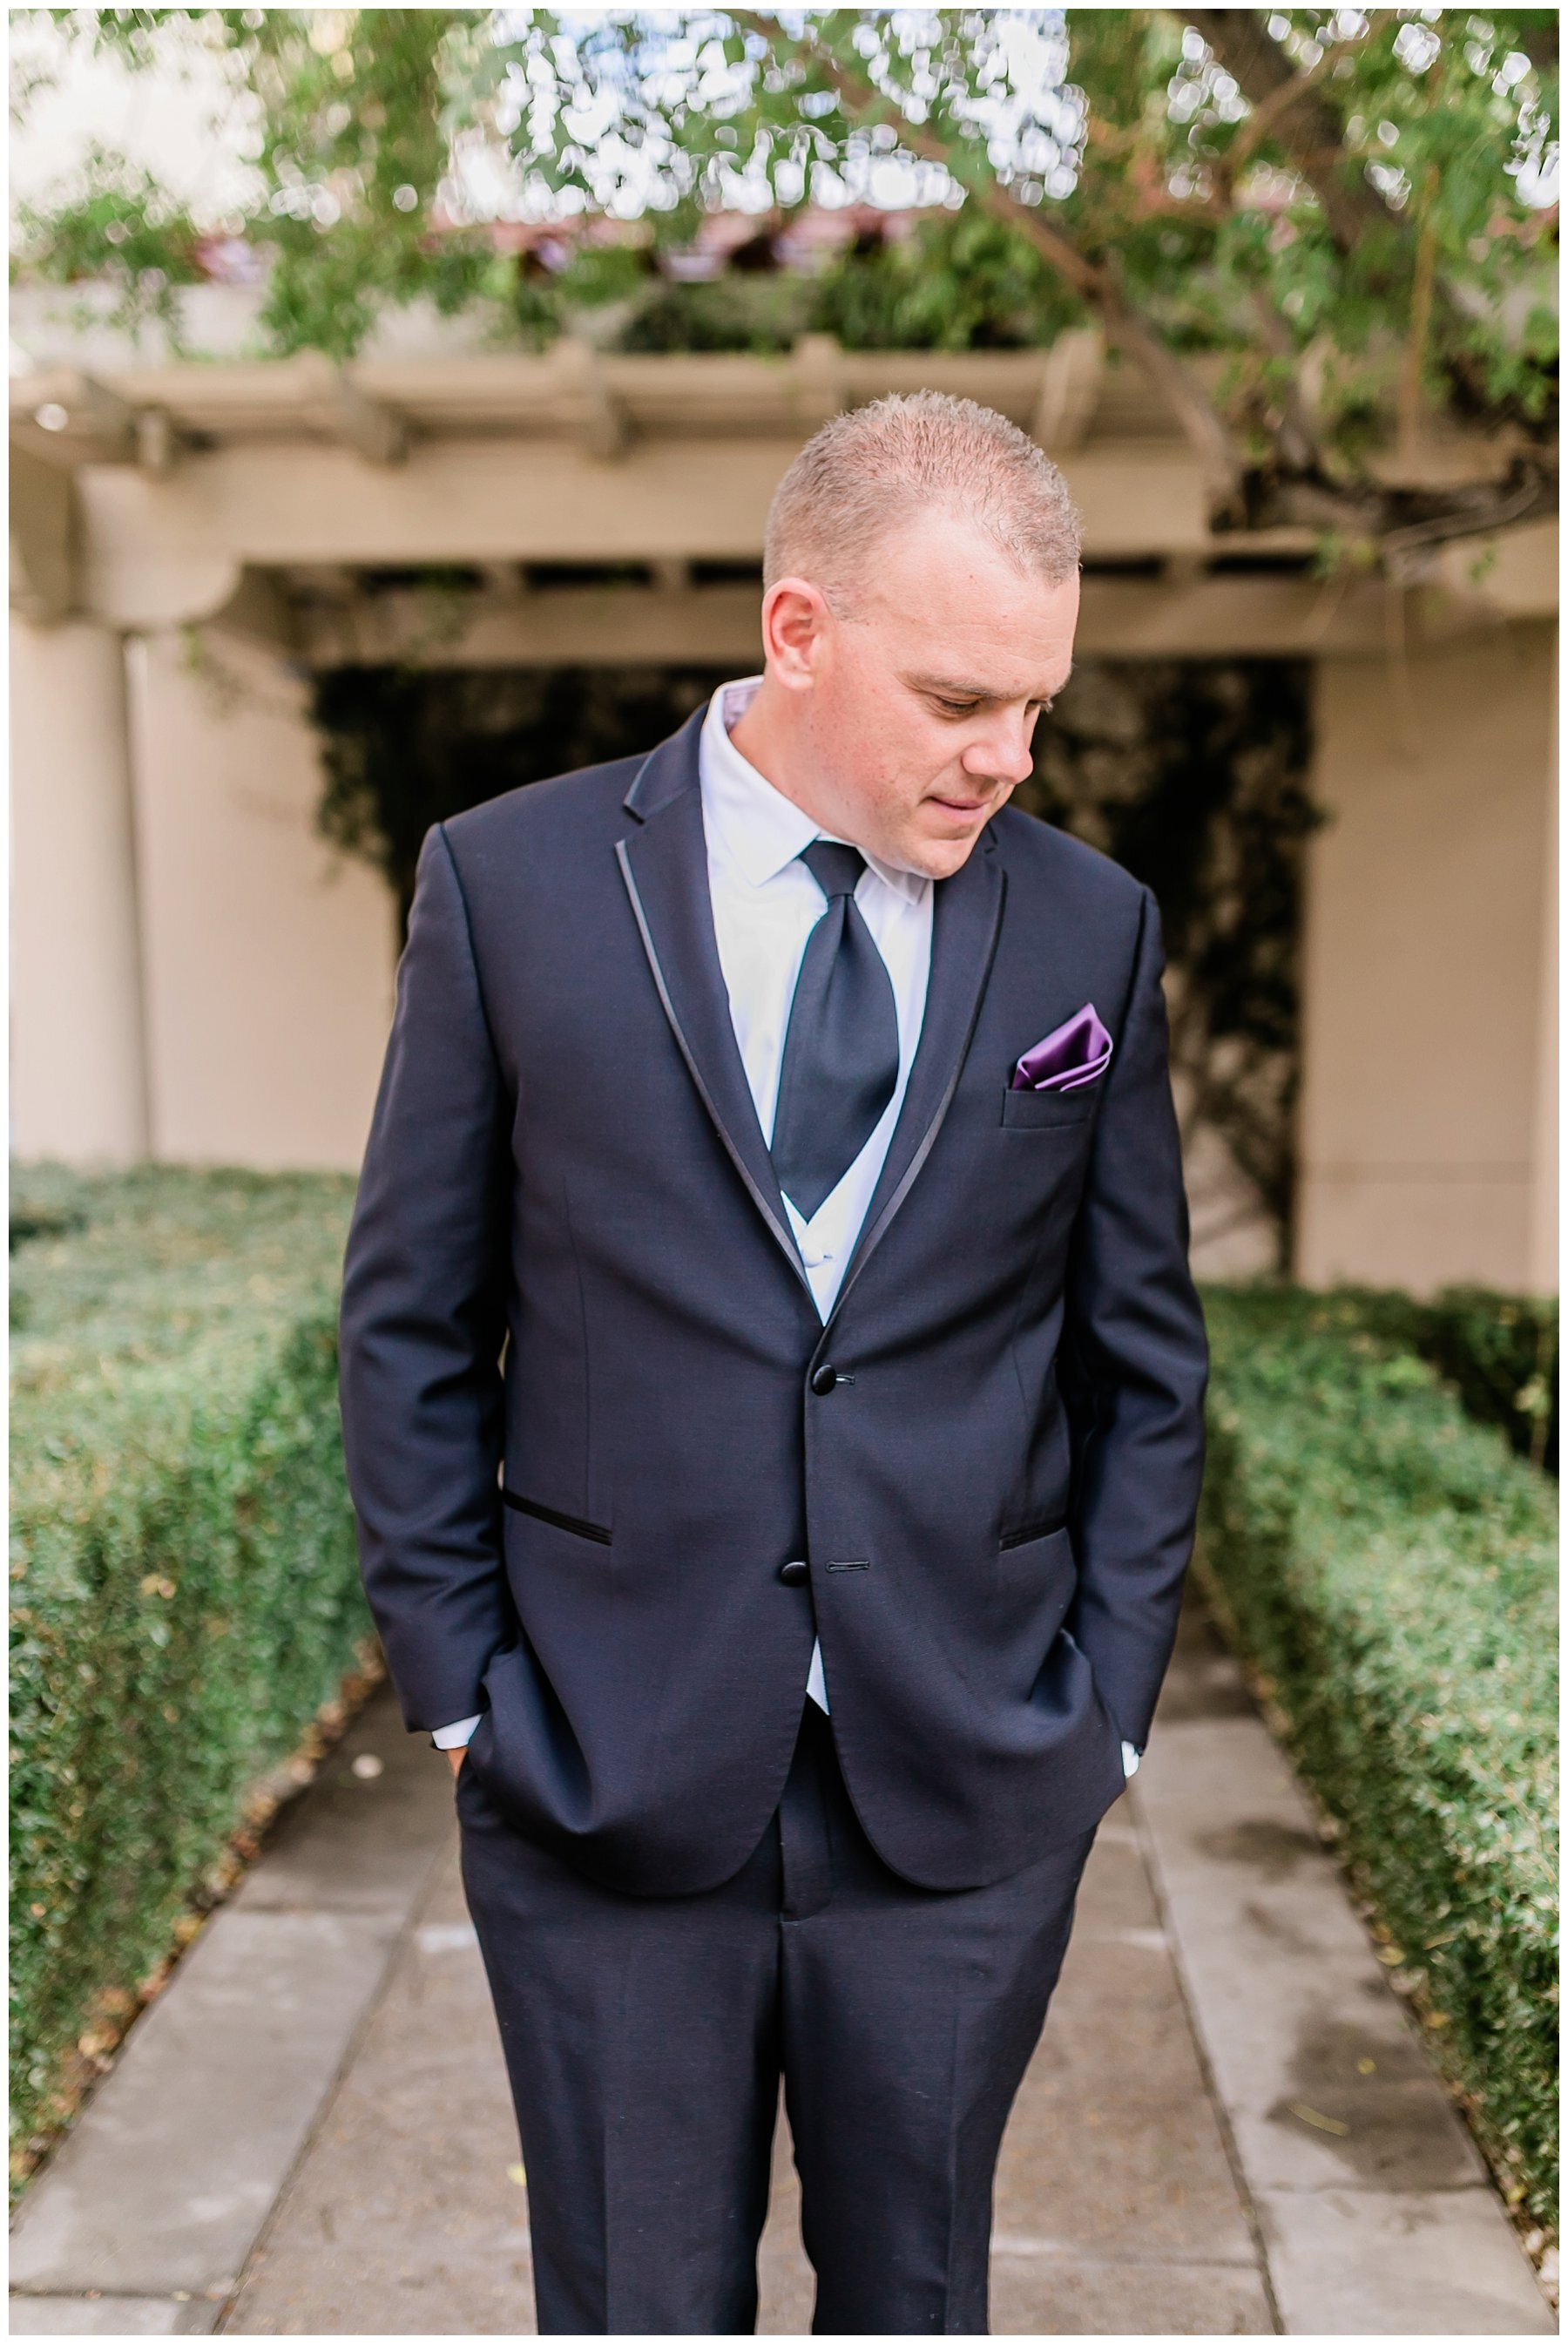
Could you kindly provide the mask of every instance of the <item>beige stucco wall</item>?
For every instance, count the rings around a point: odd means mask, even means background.
[[[1554,628],[1528,622],[1412,656],[1404,672],[1383,657],[1322,662],[1317,674],[1315,795],[1331,818],[1310,848],[1305,948],[1298,1271],[1314,1285],[1341,1278],[1425,1290],[1452,1279],[1545,1290],[1556,1282],[1544,1189],[1555,1176],[1546,1154],[1555,1125],[1547,1096],[1555,972],[1551,939]]]
[[[36,625],[14,613],[10,629],[12,881],[11,1137],[17,1154],[122,1164],[146,1154],[147,1131],[124,659],[119,637],[91,624]]]
[[[128,659],[145,965],[153,1153],[164,1160],[290,1167],[358,1167],[391,1012],[396,943],[391,893],[368,866],[334,853],[312,832],[321,773],[300,683],[277,659],[229,641],[193,666],[183,636],[166,633],[133,642]]]
[[[1556,672],[1553,662],[1552,743],[1554,754],[1549,799],[1547,842],[1540,875],[1544,905],[1542,945],[1543,997],[1538,1029],[1534,1088],[1535,1127],[1526,1286],[1533,1290],[1556,1292],[1560,1271],[1559,1235],[1562,1217],[1560,1156],[1560,917],[1559,909],[1560,829]]]

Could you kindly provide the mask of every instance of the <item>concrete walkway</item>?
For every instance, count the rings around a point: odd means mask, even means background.
[[[1550,2334],[1555,2325],[1494,2194],[1352,1912],[1285,1767],[1210,1630],[1190,1613],[1146,1764],[1099,1834],[1053,2014],[1016,2107],[998,2176],[992,2283],[993,2329],[1015,2334]],[[68,2142],[30,2193],[13,2232],[11,2328],[15,2333],[518,2334],[532,2329],[526,2193],[492,2016],[458,1880],[446,1768],[378,1697],[142,2021]],[[764,2333],[805,2333],[812,2294],[783,2125],[762,2259]]]

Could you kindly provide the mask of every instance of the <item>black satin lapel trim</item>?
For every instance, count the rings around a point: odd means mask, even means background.
[[[935,1144],[961,1076],[996,947],[1007,884],[1000,857],[990,838],[953,876],[938,884],[934,902],[931,959],[921,1036],[887,1157],[865,1217],[860,1237],[826,1325],[830,1328],[853,1282],[903,1204]]]
[[[687,791],[699,792],[699,743],[709,702],[699,706],[678,732],[649,753],[637,771],[622,802],[623,807],[640,823],[648,821]]]
[[[638,831],[617,844],[616,851],[655,984],[678,1047],[716,1128],[771,1233],[784,1251],[809,1298],[810,1289],[761,1131],[733,1027],[714,931],[699,793],[695,785],[667,797]]]

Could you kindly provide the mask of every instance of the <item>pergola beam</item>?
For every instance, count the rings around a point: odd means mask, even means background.
[[[86,462],[130,462],[137,456],[136,404],[98,378],[71,368],[13,378],[10,389],[10,419],[12,444],[57,469],[71,470]]]
[[[759,594],[753,586],[683,586],[652,584],[548,588],[520,598],[481,589],[446,596],[437,611],[418,590],[367,591],[299,610],[298,654],[317,670],[352,664],[493,668],[700,662],[748,671],[759,662]],[[1326,587],[1305,575],[1210,574],[1195,561],[1152,578],[1087,575],[1077,647],[1081,659],[1385,656],[1388,588],[1371,579],[1345,590]],[[1410,645],[1440,643],[1496,623],[1495,614],[1461,593],[1419,597],[1406,620]],[[1551,591],[1543,559],[1539,591]]]
[[[1031,426],[1031,434],[1046,451],[1058,460],[1083,447],[1100,401],[1105,365],[1104,336],[1096,328],[1079,328],[1062,333],[1048,353]]]
[[[929,388],[978,399],[1030,429],[1039,420],[1060,445],[1080,445],[1088,431],[1186,446],[1157,392],[1125,367],[1110,381],[1094,333],[1066,333],[1050,349],[1000,352],[845,351],[829,336],[804,335],[787,357],[700,353],[638,354],[601,351],[579,338],[564,337],[543,354],[477,353],[438,359],[362,359],[340,368],[318,352],[304,351],[286,360],[122,367],[105,370],[90,392],[76,371],[43,368],[11,383],[12,430],[25,435],[40,408],[62,406],[75,418],[94,400],[93,428],[51,451],[58,462],[134,460],[133,416],[149,407],[166,411],[176,430],[208,447],[338,440],[378,464],[398,460],[410,440],[551,439],[580,445],[607,460],[651,438],[804,437],[833,414],[893,391]]]
[[[368,463],[380,469],[402,464],[407,455],[410,437],[407,420],[385,403],[368,396],[348,369],[338,369],[334,393],[338,432],[345,444]]]
[[[546,353],[357,361],[347,369],[312,351],[281,362],[121,368],[100,377],[45,369],[12,381],[13,444],[36,462],[75,478],[75,591],[84,614],[131,630],[211,619],[246,569],[474,569],[520,579],[519,564],[647,563],[673,597],[688,592],[692,563],[759,561],[771,493],[807,436],[829,414],[890,392],[929,387],[975,399],[1010,416],[1062,460],[1083,520],[1090,561],[1176,565],[1168,582],[1180,588],[1217,551],[1311,551],[1306,530],[1213,534],[1201,470],[1154,387],[1129,366],[1109,368],[1097,333],[1064,333],[1049,351],[847,352],[827,338],[805,336],[789,357],[607,354],[568,337]],[[1453,440],[1441,450],[1446,478],[1490,476],[1498,450]]]
[[[128,466],[90,466],[79,476],[93,606],[112,623],[128,626],[210,616],[212,604],[202,599],[181,610],[173,586],[177,573],[192,578],[192,592],[205,598],[211,565],[433,568],[501,562],[755,562],[761,558],[768,510],[777,482],[802,443],[800,428],[791,435],[640,438],[612,465],[568,440],[421,440],[400,467],[373,467],[339,447],[297,440],[226,447],[189,454],[166,479],[153,480]],[[1200,477],[1181,446],[1158,442],[1113,450],[1091,445],[1070,464],[1070,477],[1091,557],[1142,560],[1211,550]]]
[[[13,609],[37,624],[55,625],[73,612],[78,601],[78,522],[75,485],[70,473],[41,460],[25,446],[13,446],[9,479],[10,597]]]

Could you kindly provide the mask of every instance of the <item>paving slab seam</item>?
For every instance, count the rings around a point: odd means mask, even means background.
[[[242,2292],[246,2277],[265,2249],[295,2177],[310,2154],[339,2094],[360,2053],[372,2025],[383,2005],[401,1959],[437,1892],[447,1849],[444,1844],[434,1850],[397,1934],[389,1942],[381,1972],[343,2054],[325,2085],[305,2134],[240,2266],[217,2309],[212,2333],[221,2333]],[[322,1909],[315,1905],[276,1906],[273,1910],[307,1912]]]
[[[1205,2088],[1256,2258],[1258,2275],[1276,2335],[1287,2333],[1274,2285],[1266,2233],[1210,2053],[1183,1948],[1166,1890],[1156,1834],[1134,1778],[1128,1785],[1127,1803],[1167,1946]]]
[[[990,2253],[1041,2260],[1050,2259],[1109,2269],[1137,2268],[1153,2270],[1166,2269],[1231,2274],[1251,2267],[1216,2258],[1186,2257],[1176,2251],[1150,2256],[1135,2254],[1099,2254],[1060,2242],[1021,2240],[1016,2238],[992,2236]]]
[[[9,2289],[11,2301],[43,2300],[95,2301],[109,2297],[116,2300],[160,2302],[166,2301],[219,2301],[221,2297],[189,2290],[172,2290],[166,2288],[139,2288],[133,2286],[121,2286],[112,2289],[40,2288],[23,2285]]]

